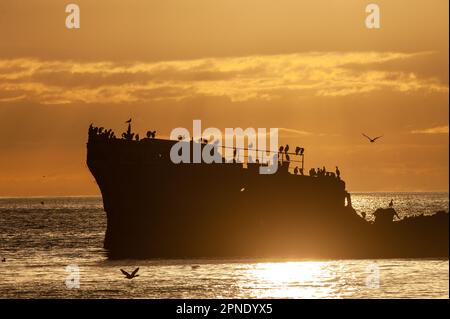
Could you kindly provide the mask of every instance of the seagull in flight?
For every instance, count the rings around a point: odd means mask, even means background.
[[[120,269],[121,271],[125,276],[125,278],[130,279],[132,279],[139,276],[137,273],[139,271],[139,267],[138,267],[130,274],[126,271],[122,269]]]
[[[382,136],[384,135],[373,138],[371,138],[363,133],[362,134],[363,136],[367,138],[370,142],[371,143],[373,143],[378,139],[382,137],[384,137]]]

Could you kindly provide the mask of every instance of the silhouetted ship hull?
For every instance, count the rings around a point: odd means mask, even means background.
[[[344,182],[336,177],[316,177],[295,175],[288,172],[285,162],[274,175],[260,175],[256,163],[245,169],[242,163],[214,164],[173,164],[168,156],[174,141],[149,138],[138,141],[103,137],[91,132],[87,148],[87,163],[100,188],[107,217],[107,226],[104,244],[111,258],[168,258],[223,257],[342,258],[448,257],[448,213],[442,213],[429,217],[412,218],[398,222],[379,222],[372,224],[357,215],[351,206]]]

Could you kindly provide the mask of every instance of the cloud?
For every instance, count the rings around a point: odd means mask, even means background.
[[[447,125],[443,126],[440,126],[431,128],[416,130],[411,131],[412,134],[448,134],[449,132],[449,126]]]
[[[152,101],[157,100],[178,100],[201,96],[226,97],[232,101],[263,100],[271,100],[288,95],[301,96],[348,96],[386,90],[404,93],[420,91],[428,93],[448,93],[448,86],[440,82],[437,78],[420,76],[411,70],[395,70],[383,69],[383,64],[407,61],[432,54],[428,53],[370,52],[350,52],[344,53],[330,52],[312,53],[221,58],[210,58],[190,60],[152,62],[113,62],[109,61],[89,62],[63,61],[45,61],[34,59],[22,59],[0,60],[0,102],[8,102],[22,99],[44,104],[87,103],[105,103],[109,104]]]

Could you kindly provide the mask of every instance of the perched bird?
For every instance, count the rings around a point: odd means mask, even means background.
[[[132,119],[131,118],[124,123],[131,123]]]
[[[392,198],[389,204],[389,207],[392,208],[394,204],[393,205],[393,200]]]
[[[301,149],[298,145],[295,150],[295,154],[298,155],[300,152]]]
[[[149,138],[155,138],[156,134],[156,131],[147,131],[146,135],[148,139]]]
[[[287,154],[289,150],[289,145],[287,144],[284,149],[285,153]]]
[[[139,267],[137,267],[130,275],[129,273],[122,269],[120,269],[121,271],[125,276],[125,278],[130,279],[132,279],[139,276],[137,273],[139,271]]]
[[[371,143],[373,143],[378,139],[382,137],[384,137],[382,136],[384,135],[373,138],[371,138],[363,133],[362,134],[363,136],[367,138],[370,142]]]

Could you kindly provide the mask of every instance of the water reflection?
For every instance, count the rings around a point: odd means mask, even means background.
[[[219,260],[134,260],[108,261],[102,248],[106,221],[100,198],[67,198],[47,199],[0,199],[0,255],[8,260],[0,265],[0,298],[220,298],[436,298],[449,298],[449,269],[448,259],[442,260],[353,260],[315,261]],[[441,209],[448,209],[448,193],[420,195],[408,194],[383,194],[354,196],[354,204],[360,206],[362,211],[373,212],[376,207],[387,205],[392,197],[400,214],[410,212],[408,204],[422,212],[425,206],[432,212]],[[67,275],[66,266],[74,263],[80,267],[81,283],[80,289],[67,289],[65,282]],[[379,266],[381,284],[375,289],[367,286],[368,266],[375,263]],[[119,268],[133,269],[140,265],[140,277],[133,281],[124,280]],[[190,268],[192,264],[201,266],[197,269]]]
[[[313,298],[323,296],[329,296],[334,288],[330,285],[322,285],[323,282],[331,281],[335,279],[335,275],[330,269],[327,262],[316,262],[290,262],[268,263],[257,263],[248,273],[249,281],[255,283],[253,287],[258,298]]]
[[[151,261],[133,260],[111,262],[103,259],[88,264],[81,259],[47,259],[51,263],[39,265],[36,261],[11,259],[1,265],[0,297],[5,298],[167,298],[406,298],[448,298],[448,260],[376,260],[303,261],[277,262],[214,260],[155,260]],[[79,264],[80,272],[80,289],[68,289],[65,283],[68,275],[66,268],[69,263]],[[140,277],[131,281],[123,278],[119,268],[133,269],[136,265],[140,267]],[[380,278],[379,285],[369,286],[366,279],[372,274],[369,269],[371,265],[379,266]],[[193,270],[191,264],[200,265]],[[17,272],[22,276],[16,277]]]

